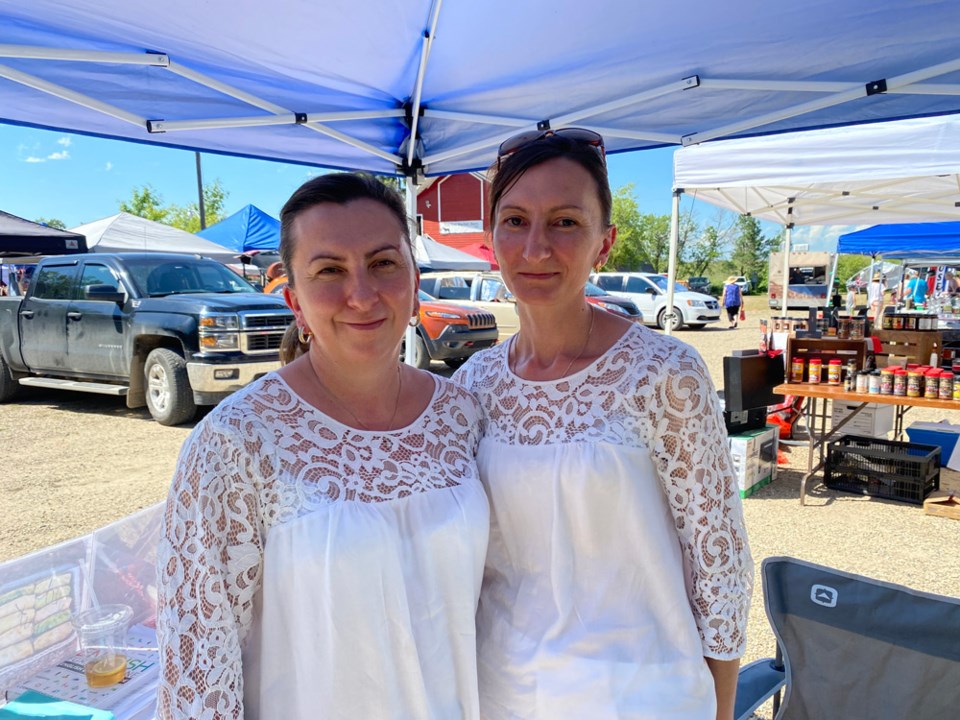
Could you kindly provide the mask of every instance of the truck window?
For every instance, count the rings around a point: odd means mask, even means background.
[[[507,297],[508,293],[503,282],[492,278],[486,278],[481,280],[480,293],[480,300],[485,302],[500,301],[505,301]]]
[[[107,266],[103,265],[89,263],[84,266],[80,284],[80,296],[82,299],[85,288],[94,285],[110,285],[116,287],[122,291],[122,286],[119,280]]]
[[[633,293],[643,293],[648,292],[653,287],[646,279],[637,277],[627,277],[626,291]]]
[[[440,279],[438,284],[436,296],[438,299],[461,300],[466,300],[470,299],[470,288],[466,281],[460,277],[445,277]]]
[[[70,265],[47,265],[41,268],[32,281],[35,285],[33,297],[39,299],[67,300],[72,299],[78,268],[74,263]]]

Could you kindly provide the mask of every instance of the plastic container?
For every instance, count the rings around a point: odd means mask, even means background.
[[[863,339],[865,332],[865,322],[864,318],[852,318],[850,328],[850,339]]]
[[[869,394],[873,395],[874,394],[879,395],[881,388],[881,376],[879,371],[875,371],[868,374],[869,382]]]
[[[791,370],[790,381],[796,383],[802,383],[804,379],[804,373],[805,369],[803,357],[793,357],[791,364]]]
[[[940,372],[937,368],[932,368],[925,373],[924,382],[924,397],[927,399],[939,399],[939,386]]]
[[[827,383],[830,385],[838,385],[841,383],[842,369],[842,360],[835,358],[829,361],[827,371]]]
[[[811,358],[808,363],[808,382],[817,384],[821,383],[822,375],[822,360],[819,358]]]
[[[954,396],[954,389],[955,379],[952,371],[946,370],[941,370],[939,380],[939,400],[952,400]]]
[[[922,381],[923,373],[918,369],[912,369],[907,371],[907,397],[921,397]]]
[[[894,390],[894,368],[885,368],[881,370],[881,382],[880,393],[883,395],[892,395]]]
[[[901,368],[899,368],[894,371],[894,395],[900,397],[905,397],[907,393],[907,371]]]
[[[903,330],[904,316],[901,314],[896,314],[892,316],[892,329],[897,330]]]
[[[99,606],[80,613],[73,619],[78,635],[87,683],[90,688],[105,688],[119,683],[126,677],[127,659],[124,651],[128,627],[133,613],[131,606],[120,604],[112,604]]]
[[[865,372],[860,372],[856,377],[856,393],[869,393],[869,374]]]

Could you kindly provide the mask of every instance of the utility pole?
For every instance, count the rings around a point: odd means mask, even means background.
[[[198,193],[198,202],[200,225],[201,230],[206,229],[205,212],[203,192],[203,188],[200,151],[195,151],[196,170]]]

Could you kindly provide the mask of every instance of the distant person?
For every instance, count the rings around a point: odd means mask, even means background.
[[[927,286],[927,296],[931,297],[935,294],[936,282],[936,276],[937,272],[935,268],[930,268],[927,272],[926,284]]]
[[[870,316],[876,320],[879,318],[882,309],[884,296],[884,286],[883,277],[880,273],[876,273],[867,287],[867,298]]]
[[[923,305],[926,299],[928,290],[928,286],[925,278],[921,278],[917,271],[911,269],[910,274],[910,278],[906,285],[904,297],[905,301],[909,304]]]
[[[736,283],[737,276],[729,276],[724,284],[723,295],[723,305],[726,310],[729,322],[728,329],[734,329],[738,326],[738,322],[743,301],[742,289],[740,285]]]
[[[850,285],[847,289],[845,308],[848,314],[852,314],[856,306],[857,292],[855,285]]]
[[[960,282],[955,275],[953,271],[945,271],[945,280],[942,294],[949,296],[955,296],[960,294]]]

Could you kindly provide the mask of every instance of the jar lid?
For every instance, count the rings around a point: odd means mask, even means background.
[[[893,371],[895,375],[907,375],[907,370],[903,368],[897,368]]]
[[[842,365],[842,360],[838,358],[834,358],[829,361],[829,364],[833,364]]]
[[[813,363],[822,364],[822,360],[823,359],[814,357],[809,360],[810,363]]]
[[[939,377],[941,373],[939,369],[935,368],[930,368],[932,369],[927,370],[925,374],[926,376],[931,377]]]
[[[952,378],[954,374],[951,370],[947,370],[945,369],[940,371],[940,376],[941,378],[948,377]]]

